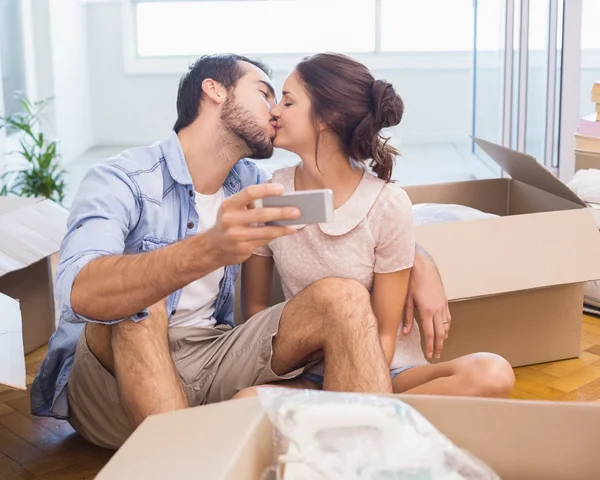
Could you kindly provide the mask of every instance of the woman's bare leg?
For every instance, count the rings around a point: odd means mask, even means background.
[[[449,361],[436,364],[414,367],[399,374],[392,381],[394,393],[428,394],[437,395],[491,397],[507,398],[514,385],[514,373],[509,363],[503,358],[495,354],[483,353],[478,353],[465,356]]]

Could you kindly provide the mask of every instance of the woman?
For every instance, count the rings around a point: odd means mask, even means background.
[[[275,171],[272,182],[284,184],[286,191],[328,188],[334,192],[335,221],[326,224],[299,226],[295,235],[279,238],[257,251],[242,267],[243,312],[246,319],[268,307],[274,265],[280,274],[286,299],[290,299],[313,282],[326,277],[342,277],[356,279],[370,292],[372,307],[377,319],[381,346],[389,364],[394,392],[433,394],[490,396],[507,396],[514,383],[512,368],[503,358],[490,354],[476,354],[433,365],[428,364],[423,354],[418,327],[405,334],[399,332],[414,254],[415,244],[411,202],[405,192],[390,180],[397,152],[382,135],[382,129],[400,124],[404,109],[403,103],[391,84],[374,78],[366,67],[350,58],[339,54],[319,54],[301,61],[285,81],[281,100],[272,113],[277,122],[275,146],[296,153],[301,159],[299,165]],[[323,388],[323,366],[318,365],[301,378],[285,382],[286,387]],[[237,397],[254,394],[253,388],[238,393]]]

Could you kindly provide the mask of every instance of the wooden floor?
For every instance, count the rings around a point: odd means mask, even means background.
[[[79,480],[92,479],[110,458],[112,452],[90,445],[77,435],[66,422],[52,419],[33,417],[29,414],[29,393],[16,391],[0,386],[0,480],[27,480],[32,479],[55,480]],[[581,358],[515,369],[516,385],[510,397],[520,399],[600,402],[600,319],[584,316]],[[47,349],[42,348],[27,356],[27,383],[31,384]]]
[[[510,398],[523,399],[569,401],[600,402],[600,318],[583,315],[583,331],[580,357],[575,359],[525,367],[515,369],[516,384]]]

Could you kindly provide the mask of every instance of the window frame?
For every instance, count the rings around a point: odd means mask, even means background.
[[[375,0],[375,48],[373,52],[357,53],[347,52],[370,69],[395,71],[402,70],[438,70],[442,68],[450,70],[470,68],[472,64],[472,53],[467,51],[425,52],[397,51],[398,52],[383,51],[381,48],[382,0]],[[170,0],[79,0],[94,3],[121,3],[121,12],[123,44],[123,57],[125,73],[129,75],[182,74],[197,57],[188,55],[176,56],[139,56],[137,52],[136,5],[140,3],[164,2]],[[293,69],[298,59],[311,53],[269,54],[257,54],[241,52],[235,52],[253,57],[258,57],[268,64],[274,72],[287,72]],[[203,1],[201,0],[171,0],[175,1]]]

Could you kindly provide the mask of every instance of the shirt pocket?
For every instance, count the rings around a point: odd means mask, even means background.
[[[177,240],[168,239],[168,238],[154,236],[150,235],[145,235],[142,239],[138,252],[148,252],[156,250],[172,244],[176,242]]]

